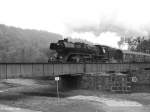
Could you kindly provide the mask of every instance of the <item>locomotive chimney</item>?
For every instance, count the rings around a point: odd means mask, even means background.
[[[68,42],[68,38],[66,38],[65,37],[64,42]]]

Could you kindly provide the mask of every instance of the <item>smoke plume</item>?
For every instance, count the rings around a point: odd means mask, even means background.
[[[135,37],[142,36],[140,37],[146,36],[144,37],[149,37],[150,29],[149,31],[148,25],[140,26],[136,27],[136,25],[132,25],[124,23],[125,22],[120,22],[113,18],[113,17],[109,19],[109,20],[105,18],[100,19],[100,21],[98,23],[82,24],[75,25],[71,24],[67,24],[68,31],[72,33],[69,34],[74,38],[80,38],[85,39],[92,42],[96,43],[109,45],[113,47],[118,47],[118,44],[117,44],[120,39],[120,37],[125,37],[129,38],[131,37]]]

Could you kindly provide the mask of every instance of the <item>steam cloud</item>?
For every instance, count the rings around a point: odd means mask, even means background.
[[[150,31],[148,27],[148,25],[144,25],[144,27],[138,26],[139,27],[134,26],[130,26],[127,24],[116,21],[114,21],[114,19],[107,20],[103,19],[105,20],[100,20],[99,23],[95,24],[83,24],[77,25],[67,24],[67,27],[72,37],[76,38],[80,38],[85,39],[92,42],[102,44],[109,45],[113,47],[118,47],[118,44],[117,44],[120,39],[120,37],[135,37],[142,36],[140,37],[146,36],[144,37],[149,37],[150,33]]]

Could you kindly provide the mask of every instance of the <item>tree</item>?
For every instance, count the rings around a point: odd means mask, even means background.
[[[136,51],[140,51],[146,53],[150,53],[150,39],[146,40],[145,40],[138,44],[136,49],[138,50]]]
[[[141,36],[137,37],[121,37],[120,41],[118,43],[119,47],[120,47],[126,43],[128,44],[128,50],[134,51],[138,51],[143,52],[141,49],[141,46],[139,47],[140,44],[144,42],[143,41],[146,39],[143,37],[139,37]]]

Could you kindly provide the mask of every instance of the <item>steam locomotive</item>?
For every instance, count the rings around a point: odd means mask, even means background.
[[[125,51],[118,49],[107,46],[101,45],[91,45],[79,42],[75,42],[75,43],[67,41],[69,40],[67,39],[63,39],[65,40],[60,40],[56,43],[51,43],[50,45],[50,49],[56,51],[53,56],[50,56],[48,62],[63,62],[61,63],[70,62],[80,63],[83,62],[90,62],[97,63],[101,62],[106,63],[113,63],[130,62],[150,62],[150,54],[142,53],[137,52]]]

